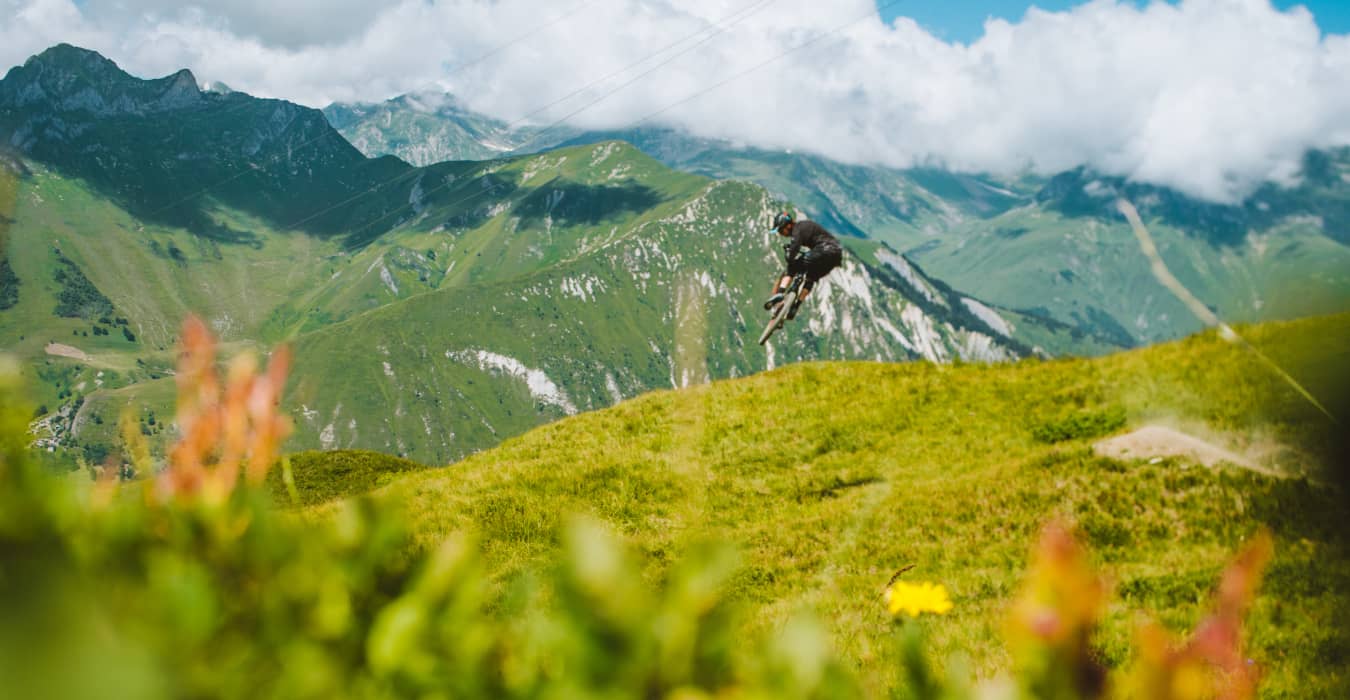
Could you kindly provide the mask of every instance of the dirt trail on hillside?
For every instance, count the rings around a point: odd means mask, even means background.
[[[46,353],[50,355],[59,356],[75,359],[84,362],[92,361],[92,357],[79,349],[68,345],[56,343],[49,343],[45,348]]]
[[[1207,467],[1227,463],[1263,474],[1282,477],[1289,475],[1262,465],[1255,460],[1201,439],[1165,426],[1150,425],[1126,434],[1100,441],[1093,445],[1094,452],[1100,456],[1124,460],[1133,459],[1177,458],[1190,460]]]

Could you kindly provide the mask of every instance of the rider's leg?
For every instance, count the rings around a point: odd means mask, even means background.
[[[787,319],[794,319],[799,308],[809,295],[814,286],[814,282],[808,279],[791,308],[788,309]]]
[[[826,253],[820,256],[813,256],[810,262],[811,268],[808,272],[808,276],[802,290],[793,306],[789,311],[787,318],[794,319],[798,309],[801,304],[810,294],[817,282],[841,264],[841,256],[836,253]]]
[[[767,310],[774,310],[779,302],[780,303],[784,296],[784,291],[791,282],[791,275],[784,275],[775,286],[770,298],[765,302],[764,307]]]

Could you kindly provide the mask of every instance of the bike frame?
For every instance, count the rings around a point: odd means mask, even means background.
[[[793,305],[797,304],[806,279],[806,273],[802,271],[794,275],[784,293],[784,298],[778,309],[777,313],[773,314],[769,322],[760,337],[758,343],[763,346],[776,330],[782,328],[786,321],[786,317]]]

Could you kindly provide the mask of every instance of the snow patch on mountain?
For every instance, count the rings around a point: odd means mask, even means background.
[[[967,297],[962,297],[961,301],[967,308],[992,329],[1005,337],[1011,337],[1013,329],[1009,323],[992,309],[977,300]]]
[[[872,285],[870,276],[865,268],[850,261],[838,268],[829,278],[831,286],[837,286],[843,295],[857,299],[870,314],[874,311],[874,302],[871,290]]]
[[[956,349],[958,356],[964,361],[995,362],[1008,359],[1005,351],[997,345],[997,341],[990,336],[980,333],[971,332],[962,335],[960,342]]]
[[[602,163],[613,154],[620,149],[620,144],[616,142],[608,142],[597,147],[592,153],[592,157],[590,161],[590,166],[595,167]]]
[[[1017,194],[1007,189],[995,186],[979,180],[975,180],[976,184],[980,185],[986,189],[1011,198],[1018,198]]]
[[[935,362],[945,362],[949,357],[946,349],[931,317],[923,313],[922,309],[915,305],[908,305],[901,314],[901,319],[910,332],[915,351],[926,359]]]
[[[899,344],[909,351],[914,352],[915,348],[898,328],[886,318],[882,316],[876,316],[875,321],[876,325],[880,328]]]
[[[472,364],[482,371],[504,374],[524,381],[531,395],[538,401],[561,408],[567,415],[575,415],[578,410],[563,390],[542,371],[528,367],[514,358],[484,350],[447,351],[445,356],[449,359],[466,364]]]
[[[720,285],[713,280],[706,270],[699,272],[697,279],[698,283],[707,291],[710,296],[722,296],[726,289],[724,285]]]
[[[624,399],[622,392],[613,374],[605,372],[605,380],[606,388],[614,404],[621,403]]]
[[[596,293],[606,291],[606,287],[603,281],[593,275],[586,274],[578,278],[565,278],[560,285],[560,290],[564,295],[577,298],[583,301],[593,301],[596,297]]]
[[[380,279],[395,297],[399,295],[399,289],[396,281],[387,266],[381,265],[380,268]]]
[[[890,267],[900,274],[913,288],[931,302],[939,304],[945,307],[946,303],[937,292],[915,269],[905,257],[883,249],[876,252],[877,258],[884,264]]]
[[[332,450],[336,445],[335,427],[333,423],[329,423],[322,430],[319,435],[320,444],[323,450]]]
[[[555,159],[546,157],[541,157],[531,160],[521,175],[521,184],[527,183],[537,175],[546,171],[559,169],[567,162],[567,156],[563,155]]]

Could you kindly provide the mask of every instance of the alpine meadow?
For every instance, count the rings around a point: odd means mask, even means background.
[[[687,7],[633,0],[530,9],[518,1],[444,0],[337,8],[165,7],[19,0],[0,28],[12,65],[0,80],[0,698],[911,698],[916,700],[1350,698],[1350,110],[1334,68],[1350,64],[1331,11],[1256,0],[1117,1],[989,8],[981,35],[965,43],[945,38],[959,13],[885,3],[717,2]],[[1196,58],[1156,70],[1174,46],[1190,41]],[[1233,152],[1206,163],[1202,154],[1218,131]],[[1042,71],[1035,96],[1017,76]]]

